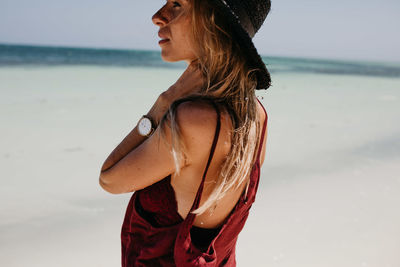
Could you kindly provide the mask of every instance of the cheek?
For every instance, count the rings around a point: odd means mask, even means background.
[[[190,22],[188,21],[186,21],[180,28],[180,34],[181,38],[185,45],[190,46],[192,46],[192,41],[193,43],[191,32],[192,31]]]

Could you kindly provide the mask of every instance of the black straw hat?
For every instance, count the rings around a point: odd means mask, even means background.
[[[234,37],[237,41],[240,47],[244,49],[248,55],[248,63],[250,67],[258,69],[256,73],[257,79],[257,90],[270,88],[271,80],[269,72],[266,67],[252,41],[252,39],[264,22],[270,10],[271,4],[270,0],[209,0],[221,13],[227,21],[228,25],[232,25],[234,34],[237,34]]]

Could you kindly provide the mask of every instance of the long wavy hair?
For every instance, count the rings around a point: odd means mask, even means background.
[[[237,44],[233,33],[216,8],[207,0],[191,0],[191,6],[192,32],[194,43],[197,44],[194,50],[198,52],[198,66],[206,79],[206,85],[201,89],[200,93],[186,98],[188,100],[198,99],[198,94],[212,98],[218,102],[223,102],[229,111],[230,117],[232,122],[231,145],[230,151],[221,167],[213,189],[210,195],[202,205],[192,213],[200,214],[208,210],[212,213],[219,202],[233,186],[237,190],[243,182],[248,182],[251,170],[256,158],[256,152],[259,146],[260,130],[255,91],[257,87],[257,81],[255,73],[256,69],[250,69],[246,63],[246,55]],[[176,118],[176,106],[174,102],[160,121],[161,137],[165,141],[165,129],[166,125],[171,128],[172,142],[171,147],[176,167],[176,172],[178,176],[181,168],[179,162],[186,157],[184,145]]]

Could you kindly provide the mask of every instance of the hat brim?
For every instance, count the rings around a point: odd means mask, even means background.
[[[258,52],[251,38],[247,32],[241,25],[239,20],[227,5],[221,0],[211,0],[212,3],[215,3],[215,5],[227,21],[228,25],[232,25],[235,36],[239,45],[245,52],[248,56],[246,61],[251,69],[257,69],[256,73],[257,81],[257,90],[266,89],[271,86],[271,79],[270,74],[266,66]]]

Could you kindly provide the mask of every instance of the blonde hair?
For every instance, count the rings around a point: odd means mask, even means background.
[[[200,95],[210,97],[219,102],[224,102],[228,108],[233,127],[231,138],[231,150],[221,167],[215,186],[206,201],[192,213],[201,214],[209,209],[213,212],[217,204],[234,185],[237,190],[243,182],[248,182],[251,170],[256,158],[260,130],[255,91],[257,84],[255,69],[249,69],[246,63],[246,56],[237,44],[229,27],[218,12],[208,0],[192,0],[191,16],[193,41],[196,45],[195,49],[198,53],[198,65],[206,79],[206,86],[200,91]],[[176,118],[176,105],[172,104],[169,110],[160,121],[161,135],[165,141],[165,125],[170,124],[172,139],[171,145],[176,167],[176,171],[178,175],[181,167],[179,164],[180,160],[186,157],[184,145]],[[198,94],[185,98],[189,100],[198,99]]]

